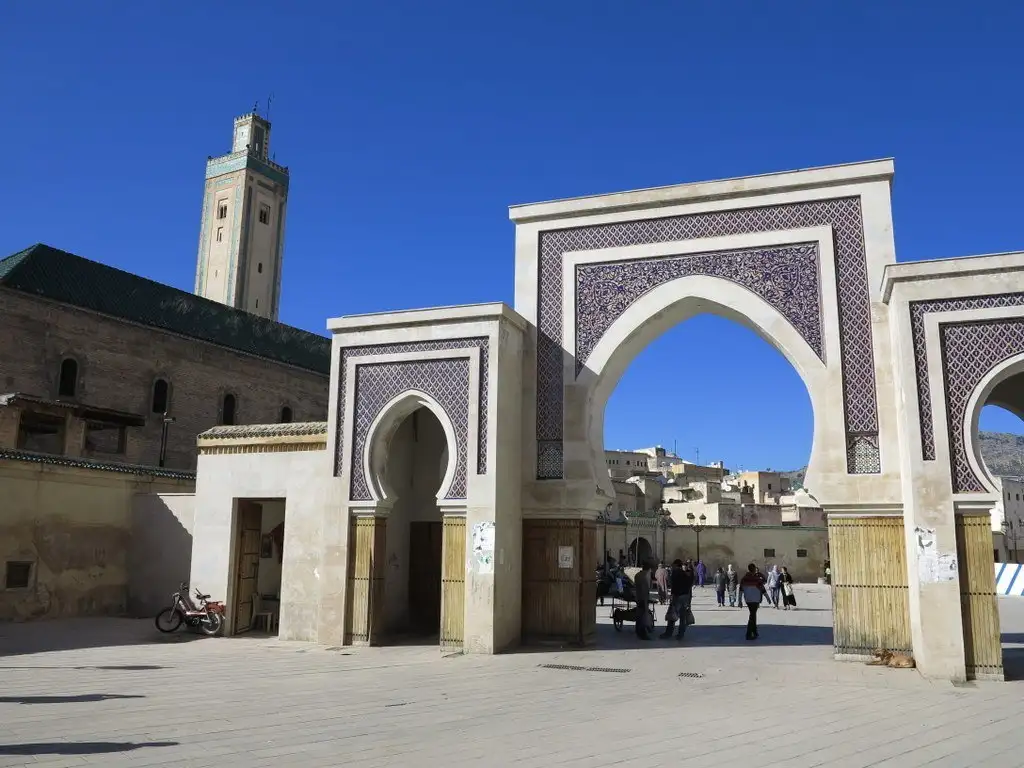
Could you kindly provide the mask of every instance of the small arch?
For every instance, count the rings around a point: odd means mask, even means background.
[[[293,414],[292,409],[286,405],[281,408],[279,420],[279,423],[291,423],[293,420]]]
[[[222,404],[221,425],[234,425],[236,416],[236,397],[232,394],[228,393],[223,396]]]
[[[395,500],[397,494],[387,481],[386,470],[388,451],[392,438],[406,418],[422,407],[431,411],[441,424],[446,437],[447,457],[445,473],[436,497],[440,500],[445,499],[453,483],[458,462],[459,445],[453,423],[444,409],[433,397],[421,391],[409,390],[395,397],[384,406],[371,424],[368,430],[364,455],[355,459],[363,462],[365,475],[370,493],[375,501]]]
[[[1019,388],[1006,386],[1010,381],[1019,378],[1024,380],[1024,354],[1019,354],[1009,358],[989,371],[976,386],[967,401],[962,426],[966,458],[971,469],[980,480],[987,491],[999,495],[999,486],[989,470],[981,453],[978,436],[980,415],[985,405],[996,405],[1024,419],[1024,396],[1014,396]]]
[[[60,366],[58,388],[58,396],[69,397],[75,397],[77,392],[78,378],[78,364],[75,358],[63,358]]]
[[[166,413],[169,409],[169,385],[168,381],[162,378],[158,378],[154,383],[152,391],[151,408],[151,412],[161,414]]]
[[[630,544],[628,550],[628,562],[633,565],[637,566],[641,566],[645,563],[653,560],[654,555],[652,546],[646,538],[641,536],[634,539]]]

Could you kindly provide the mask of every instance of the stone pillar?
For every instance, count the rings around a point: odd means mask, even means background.
[[[75,416],[68,416],[65,421],[64,450],[64,455],[70,457],[81,457],[84,452],[85,442],[86,424],[85,420]]]
[[[5,449],[12,450],[18,448],[18,443],[21,409],[13,406],[0,408],[0,449]]]

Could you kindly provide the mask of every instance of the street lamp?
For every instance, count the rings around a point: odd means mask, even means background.
[[[697,519],[692,512],[687,514],[687,518],[690,529],[694,531],[696,535],[696,560],[700,562],[699,536],[701,531],[706,524],[706,515],[702,513]]]
[[[666,507],[662,506],[659,510],[660,516],[659,521],[659,525],[661,529],[662,536],[661,559],[662,562],[666,562],[667,558],[667,546],[666,533],[671,513]]]
[[[166,459],[166,451],[169,425],[176,421],[175,417],[170,417],[167,412],[164,412],[162,418],[162,428],[159,461],[159,467],[164,467]]]

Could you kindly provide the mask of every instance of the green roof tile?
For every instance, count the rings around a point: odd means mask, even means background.
[[[330,369],[331,344],[328,338],[263,318],[163,284],[42,244],[38,244],[0,261],[0,287],[67,304],[131,322],[211,343],[252,355],[327,375]]]

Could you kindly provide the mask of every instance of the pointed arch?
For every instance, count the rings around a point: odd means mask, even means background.
[[[1016,376],[1024,376],[1024,352],[1006,359],[986,374],[974,389],[967,401],[962,427],[967,459],[971,469],[988,492],[1000,494],[998,485],[986,464],[980,450],[980,442],[978,438],[980,414],[985,405],[990,404],[997,405],[1024,419],[1024,396],[1018,401],[1011,401],[992,397],[1001,392],[1001,385]]]
[[[454,481],[458,463],[458,443],[454,424],[444,408],[431,396],[421,390],[408,390],[391,399],[380,411],[371,423],[363,456],[358,458],[363,464],[367,485],[374,501],[394,501],[398,495],[388,482],[386,471],[390,444],[396,432],[406,418],[420,408],[426,408],[437,418],[444,432],[447,445],[447,463],[441,484],[436,496],[439,501],[445,499]]]

